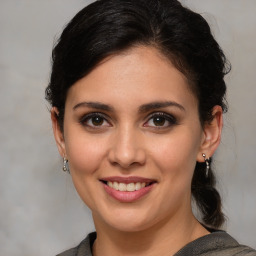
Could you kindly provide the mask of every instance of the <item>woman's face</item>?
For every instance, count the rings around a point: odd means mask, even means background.
[[[73,85],[68,92],[66,101],[64,123],[64,139],[59,141],[60,153],[68,158],[72,179],[79,195],[92,211],[96,226],[100,223],[119,230],[128,231],[137,231],[149,228],[155,225],[180,217],[184,218],[191,215],[191,181],[196,161],[202,161],[202,148],[206,137],[199,120],[197,99],[191,91],[185,77],[167,60],[155,48],[145,47],[136,47],[122,54],[110,57],[96,67],[93,71]]]

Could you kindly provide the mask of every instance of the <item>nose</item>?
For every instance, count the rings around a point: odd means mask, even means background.
[[[144,165],[144,164],[146,160],[146,153],[144,147],[143,149],[142,135],[138,131],[134,131],[132,128],[128,127],[124,128],[120,128],[120,130],[115,134],[113,139],[111,142],[111,148],[110,148],[108,157],[111,164],[118,165],[124,169],[126,169],[132,166],[137,165]]]

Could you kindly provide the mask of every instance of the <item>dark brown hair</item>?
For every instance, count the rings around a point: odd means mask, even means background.
[[[172,63],[187,77],[193,91],[198,98],[199,108],[199,115],[202,125],[212,120],[212,110],[215,105],[220,105],[225,113],[227,108],[225,102],[226,87],[223,76],[228,73],[230,67],[221,49],[211,33],[209,25],[202,16],[184,7],[176,0],[99,0],[82,9],[70,22],[65,28],[53,50],[52,57],[52,71],[49,85],[46,89],[46,98],[52,106],[58,107],[59,112],[58,121],[62,130],[66,97],[69,88],[77,81],[88,74],[98,63],[108,56],[115,54],[137,45],[154,46],[173,62]],[[204,223],[214,227],[218,227],[224,222],[224,216],[221,209],[221,198],[215,187],[215,178],[211,169],[206,177],[204,163],[197,163],[195,169],[191,187],[192,193],[202,214]]]

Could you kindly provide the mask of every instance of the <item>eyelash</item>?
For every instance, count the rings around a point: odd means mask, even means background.
[[[147,127],[151,127],[157,129],[162,129],[167,128],[173,125],[177,124],[177,122],[176,118],[172,115],[162,112],[155,112],[157,113],[152,113],[147,120],[147,122],[142,126]],[[168,122],[170,123],[166,126],[151,126],[147,125],[151,119],[158,118],[156,117],[160,117],[165,119],[164,122]]]
[[[143,127],[148,127],[158,129],[162,129],[167,128],[173,125],[177,124],[177,122],[176,118],[172,115],[162,112],[157,112],[150,114],[150,115],[147,119],[147,120],[143,125]],[[94,129],[99,129],[103,127],[110,127],[111,125],[107,118],[105,114],[100,113],[96,112],[92,112],[94,113],[90,113],[82,117],[79,122],[84,126]],[[148,124],[151,119],[158,118],[156,117],[164,118],[164,125],[167,121],[168,123],[168,125],[167,126],[161,125],[160,126],[154,125],[155,126],[148,125]],[[102,118],[102,123],[107,122],[107,125],[91,125],[87,123],[90,121],[92,121],[92,118],[96,118],[94,117],[98,117]]]
[[[98,125],[89,125],[88,122],[90,120],[92,120],[92,118],[98,117],[102,118],[103,122],[107,122],[108,123],[107,127],[111,126],[111,125],[108,120],[108,119],[105,114],[94,112],[92,113],[90,113],[82,117],[79,122],[84,126],[91,128],[97,128],[95,129],[105,127],[105,124],[104,126],[102,125],[96,126]]]

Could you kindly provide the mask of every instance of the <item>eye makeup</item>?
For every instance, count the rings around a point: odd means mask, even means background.
[[[109,119],[105,114],[97,112],[92,112],[82,116],[79,120],[79,123],[83,126],[94,129],[99,129],[103,127],[110,127],[112,126],[109,121]]]
[[[165,113],[166,112],[157,112],[150,114],[150,115],[147,120],[147,122],[142,126],[146,127],[150,127],[159,129],[163,128],[167,128],[176,124],[177,124],[177,120],[176,119],[173,115]]]

